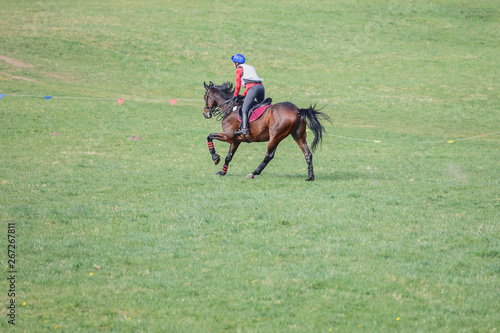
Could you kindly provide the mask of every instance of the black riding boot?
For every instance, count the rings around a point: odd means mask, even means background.
[[[242,112],[242,118],[241,129],[237,131],[235,131],[234,135],[242,135],[240,134],[247,135],[248,133],[248,115],[246,112]]]

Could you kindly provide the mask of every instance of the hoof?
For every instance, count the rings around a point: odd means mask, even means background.
[[[255,179],[255,176],[252,174],[250,174],[245,177],[248,179]]]
[[[212,157],[215,164],[215,165],[219,164],[220,160],[220,155],[216,154],[216,155]]]
[[[314,177],[310,177],[305,180],[307,181],[314,181],[315,178]]]
[[[224,176],[227,174],[225,172],[219,171],[215,174],[217,175],[220,176]]]

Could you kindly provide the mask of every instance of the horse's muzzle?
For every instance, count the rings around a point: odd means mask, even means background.
[[[210,110],[204,110],[203,114],[206,119],[210,119],[212,116],[212,114]]]

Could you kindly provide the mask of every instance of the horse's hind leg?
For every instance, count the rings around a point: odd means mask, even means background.
[[[294,138],[297,143],[303,152],[306,161],[308,166],[308,177],[305,181],[314,181],[315,177],[314,178],[314,173],[312,159],[312,154],[310,151],[305,138],[305,136],[306,135],[298,137],[294,136]]]
[[[225,163],[221,171],[217,172],[216,174],[221,176],[225,176],[227,173],[227,171],[229,164],[231,161],[234,154],[238,148],[240,144],[240,142],[233,142],[230,146],[228,153],[225,160]]]
[[[277,142],[273,140],[271,140],[268,145],[268,149],[264,159],[262,163],[258,166],[256,170],[248,175],[247,178],[254,179],[256,175],[260,175],[261,173],[268,164],[274,157],[276,149],[280,141]]]

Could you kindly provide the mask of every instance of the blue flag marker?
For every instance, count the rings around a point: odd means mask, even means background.
[[[2,99],[5,95],[6,94],[0,94],[0,99]]]
[[[48,100],[52,98],[52,96],[44,96],[45,99]]]

